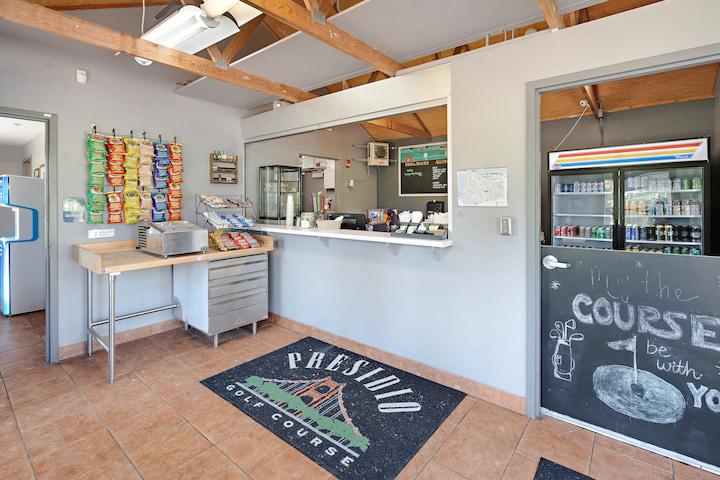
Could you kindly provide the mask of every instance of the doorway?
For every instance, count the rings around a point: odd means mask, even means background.
[[[56,159],[56,119],[52,114],[0,108],[0,320],[3,326],[0,336],[0,353],[19,349],[35,354],[47,361],[56,361],[58,353],[56,311],[53,307],[50,274],[55,271],[50,264],[53,250],[48,230],[55,228],[55,220],[48,218],[50,191],[56,184],[50,181],[54,168],[45,176],[46,166],[54,166]]]
[[[533,104],[542,121],[534,126],[532,190],[538,193],[531,201],[541,247],[533,246],[537,275],[529,280],[538,296],[535,310],[529,313],[528,413],[551,416],[685,462],[720,473],[714,425],[718,409],[715,402],[720,345],[705,342],[718,337],[720,302],[716,293],[720,259],[714,246],[710,211],[719,199],[708,180],[719,171],[712,158],[710,137],[720,129],[716,122],[719,63],[707,57],[696,62],[614,72],[593,82],[557,81],[532,87]]]

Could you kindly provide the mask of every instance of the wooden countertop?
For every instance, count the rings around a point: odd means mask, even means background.
[[[89,270],[97,274],[117,273],[196,262],[218,260],[260,254],[274,250],[274,241],[272,237],[261,235],[255,235],[262,245],[257,248],[229,251],[223,252],[211,247],[206,253],[197,253],[173,256],[165,258],[136,250],[137,242],[133,240],[89,243],[73,245],[72,252],[73,260]]]

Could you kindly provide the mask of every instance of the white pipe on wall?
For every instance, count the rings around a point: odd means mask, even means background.
[[[215,18],[226,13],[230,13],[240,27],[261,14],[262,12],[244,3],[237,0],[205,0],[201,6],[202,9],[209,18]]]

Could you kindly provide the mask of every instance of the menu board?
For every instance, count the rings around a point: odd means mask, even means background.
[[[405,196],[448,195],[448,165],[447,142],[398,147],[399,191],[399,196]]]

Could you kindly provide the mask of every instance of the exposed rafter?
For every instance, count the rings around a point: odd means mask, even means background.
[[[537,0],[538,5],[543,14],[544,17],[547,24],[550,29],[561,29],[565,27],[563,16],[558,7],[555,0]]]
[[[417,112],[412,114],[416,121],[420,126],[425,133],[431,138],[432,138],[432,134],[430,130]]]
[[[142,6],[142,0],[32,0],[33,3],[57,10],[75,10],[115,8],[130,8]],[[169,0],[145,0],[145,6],[164,6],[171,2]]]
[[[585,99],[595,118],[600,118],[603,116],[601,104],[599,97],[598,90],[596,85],[586,85],[582,87],[582,92]]]
[[[232,36],[229,42],[222,52],[223,59],[228,64],[232,63],[237,57],[241,51],[246,45],[255,31],[263,21],[266,15],[261,14],[242,26],[239,32]]]
[[[59,36],[112,51],[140,57],[202,76],[213,78],[287,100],[297,102],[314,98],[314,94],[237,69],[222,69],[210,60],[158,45],[83,19],[19,0],[0,0],[0,18],[9,22],[55,34]]]
[[[391,76],[395,75],[397,71],[403,68],[401,64],[330,23],[321,24],[313,20],[311,13],[304,7],[288,0],[247,0],[246,2],[270,16],[325,43]]]
[[[429,131],[423,130],[389,119],[379,119],[365,122],[365,123],[404,134],[409,136],[431,141],[432,137]]]

